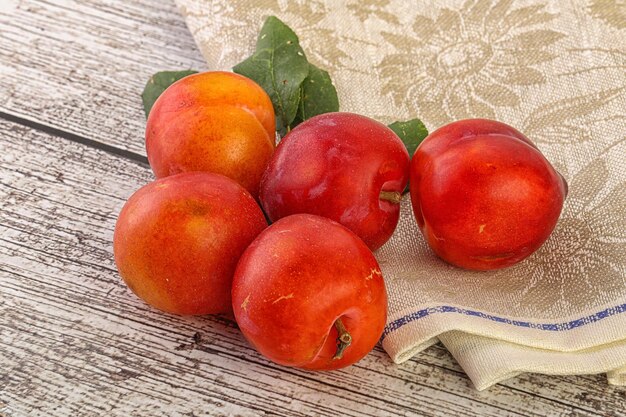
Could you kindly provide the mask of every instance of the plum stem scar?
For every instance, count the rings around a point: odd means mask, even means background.
[[[403,197],[401,193],[396,191],[391,191],[381,190],[379,197],[379,199],[387,201],[394,204],[398,204],[401,202],[402,198]]]
[[[337,342],[337,349],[335,354],[332,359],[334,360],[342,358],[344,351],[348,348],[352,341],[352,337],[345,327],[343,323],[339,317],[335,322],[334,325],[338,333]]]

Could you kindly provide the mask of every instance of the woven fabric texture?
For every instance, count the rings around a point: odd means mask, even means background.
[[[389,296],[389,321],[382,340],[383,347],[397,364],[439,340],[449,349],[480,390],[520,372],[539,372],[551,374],[608,373],[610,383],[626,384],[626,113],[626,4],[619,0],[562,1],[530,0],[411,1],[381,0],[312,1],[306,0],[176,0],[211,69],[228,69],[251,54],[259,30],[266,16],[276,15],[298,34],[309,61],[329,71],[339,91],[341,110],[363,114],[385,123],[419,116],[431,130],[454,120],[473,117],[493,118],[508,123],[525,133],[568,180],[569,194],[556,230],[540,250],[517,266],[494,272],[468,272],[445,264],[429,250],[417,227],[408,200],[403,202],[400,222],[393,238],[376,253],[386,280]]]

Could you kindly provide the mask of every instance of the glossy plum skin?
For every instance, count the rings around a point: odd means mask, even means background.
[[[299,125],[286,135],[275,152],[261,181],[260,201],[272,222],[290,214],[303,213],[316,214],[339,222],[357,234],[372,250],[376,250],[389,239],[396,227],[399,217],[399,204],[379,199],[382,190],[402,193],[408,180],[410,162],[408,152],[397,135],[383,124],[363,116],[349,113],[327,113],[312,118]]]
[[[166,312],[189,315],[223,313],[232,311],[230,294],[232,279],[237,261],[245,249],[267,225],[264,217],[254,198],[243,188],[233,181],[221,175],[200,172],[196,173],[184,173],[160,179],[146,185],[133,194],[123,207],[117,221],[114,236],[114,256],[120,275],[132,291],[150,305]]]
[[[279,364],[306,369],[327,370],[345,367],[361,359],[375,346],[381,336],[387,317],[387,299],[384,281],[378,263],[366,245],[348,229],[329,219],[307,214],[297,214],[280,219],[259,235],[242,256],[236,270],[232,288],[233,310],[239,327],[249,342],[266,357]],[[353,339],[340,359],[333,359],[337,348],[337,331],[334,324],[339,317]]]
[[[531,141],[518,131],[503,123],[482,119],[469,119],[451,123],[431,133],[416,150],[411,163],[410,191],[414,213],[418,224],[429,245],[439,257],[451,264],[470,270],[488,270],[508,267],[528,257],[544,243],[556,225],[567,193],[567,183]]]
[[[190,75],[174,83],[159,96],[149,114],[146,130],[146,149],[149,162],[157,178],[192,171],[202,171],[218,173],[233,179],[243,186],[256,198],[261,177],[275,148],[275,117],[271,100],[264,90],[250,79],[234,73],[216,71]]]

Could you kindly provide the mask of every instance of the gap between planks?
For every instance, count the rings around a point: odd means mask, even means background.
[[[564,411],[562,407],[548,401],[542,401],[538,398],[535,398],[531,395],[524,395],[507,392],[505,387],[495,390],[493,395],[489,395],[485,399],[483,394],[479,395],[472,390],[467,384],[467,382],[462,383],[467,387],[461,389],[462,385],[458,385],[459,378],[466,381],[466,378],[455,377],[458,382],[454,382],[454,378],[446,382],[451,376],[436,370],[427,371],[427,374],[435,374],[422,377],[419,377],[418,374],[405,376],[416,389],[410,388],[404,395],[405,401],[413,395],[418,394],[415,389],[421,391],[421,394],[426,396],[419,399],[415,398],[404,404],[404,408],[410,405],[418,405],[413,401],[425,401],[428,403],[436,402],[439,407],[450,407],[445,405],[441,398],[433,397],[429,400],[427,398],[431,395],[434,395],[433,387],[427,385],[434,383],[440,378],[443,383],[436,388],[442,390],[441,394],[445,395],[445,390],[449,391],[448,395],[453,395],[448,398],[462,398],[466,397],[468,400],[462,402],[467,402],[468,405],[473,403],[474,407],[478,407],[484,411],[480,414],[487,414],[487,410],[491,407],[492,412],[488,414],[497,415],[499,414],[491,414],[497,410],[507,410],[508,413],[516,413],[511,408],[515,403],[520,404],[527,401],[531,397],[534,402],[538,402],[542,404],[542,408],[547,409],[552,408],[555,412],[558,410]],[[114,177],[118,177],[123,173],[120,171],[128,170],[135,171],[138,173],[142,172],[135,181],[135,185],[118,183],[113,177],[113,184],[109,184],[107,188],[118,188],[118,194],[121,193],[121,197],[130,192],[131,189],[136,186],[137,181],[141,181],[141,178],[148,176],[147,169],[139,167],[132,168],[132,165],[119,167],[115,167],[115,169],[109,170],[113,166],[120,163],[97,153],[99,151],[81,151],[83,157],[75,162],[71,166],[64,168],[68,170],[66,179],[69,181],[73,180],[72,176],[81,175],[81,172],[93,171],[94,176],[106,175],[107,171],[111,171],[110,174]],[[25,153],[29,148],[25,147],[25,143],[36,141],[36,147],[32,149],[38,149],[43,155],[32,155],[33,158],[39,159],[44,158],[49,152],[54,154],[47,156],[48,159],[66,161],[71,158],[58,152],[66,148],[58,139],[56,140],[40,133],[21,135],[19,134],[24,132],[15,131],[11,132],[16,136],[11,145],[18,148],[9,149],[9,152],[16,153],[22,145]],[[384,354],[379,351],[374,353],[374,357],[370,358],[369,366],[367,361],[362,364],[363,368],[357,367],[351,372],[364,373],[369,374],[369,378],[377,378],[390,384],[392,388],[388,388],[396,391],[387,394],[394,395],[398,395],[404,389],[397,390],[401,386],[392,387],[397,384],[392,381],[397,380],[399,376],[397,367],[393,367],[389,368],[389,364],[387,359],[386,365],[378,362],[382,360]],[[56,184],[55,181],[56,176],[52,173],[46,177],[45,172],[34,172],[32,176],[18,181],[14,181],[15,186],[23,185],[29,183],[33,184],[26,187],[28,189],[35,187],[39,187],[36,189],[47,188],[52,188],[51,192],[62,194],[67,193],[74,193],[74,190],[63,184]],[[95,253],[92,255],[88,252],[84,253],[88,258],[94,256],[96,260],[99,259],[107,264],[111,262],[109,252],[110,248],[108,248],[109,242],[106,240],[110,238],[107,233],[105,228],[101,231],[96,231],[96,236],[91,237],[85,244],[95,244],[98,246],[105,245],[103,249],[98,249],[99,255]],[[344,384],[352,379],[349,373],[338,373],[337,375],[325,376],[317,375],[313,377],[317,379],[314,383],[325,383],[335,387],[339,384]],[[141,305],[141,303],[133,299],[128,299],[128,292],[119,291],[119,294],[113,294],[113,301],[116,301],[111,307],[123,310],[129,308],[124,306],[130,301],[133,305],[137,304]],[[62,280],[62,287],[70,285],[70,289],[73,282],[80,282],[78,278],[88,272],[80,267],[68,277]],[[26,204],[26,210],[23,214],[27,215],[27,219],[32,216],[36,217],[41,215],[34,211],[37,205],[37,197],[27,193],[23,198],[35,200],[30,206]],[[249,361],[253,360],[258,362],[259,358],[249,347],[242,347],[244,353],[244,361]],[[45,263],[37,267],[39,259],[38,257],[45,256],[45,250],[40,254],[35,256],[33,260],[29,261],[33,267],[38,268],[45,266]],[[112,277],[111,271],[106,272],[102,272],[106,282],[100,282],[99,286],[106,284],[112,279],[117,279],[117,277]],[[232,342],[218,340],[218,345],[227,350],[234,348]],[[391,375],[379,374],[379,368],[381,367],[392,373],[397,373],[390,379]],[[355,387],[360,387],[362,384],[359,379],[349,383]],[[223,338],[221,334],[224,330],[218,328],[214,337]],[[506,392],[506,396],[501,400],[497,400],[497,391],[500,391],[500,395]],[[565,406],[565,409],[573,410],[580,408],[572,404]],[[424,414],[428,413],[428,404],[422,404],[421,407],[427,407],[426,409],[421,408],[421,412]],[[518,410],[518,414],[529,414],[522,408],[515,407],[513,408]],[[501,402],[507,398],[510,400],[517,397],[520,397],[514,402],[508,405],[507,401]],[[23,255],[27,254],[28,245],[19,250]],[[46,223],[55,219],[50,219],[40,225],[45,229],[50,227]],[[112,227],[112,220],[107,215],[108,220],[106,222],[109,228]],[[245,346],[240,336],[236,336],[239,345]],[[70,245],[60,246],[55,250],[66,250],[65,248],[71,246],[72,242]],[[12,174],[5,172],[5,179],[9,180]],[[300,378],[303,376],[296,372],[292,378]],[[148,313],[153,318],[163,319],[158,315],[152,314]],[[35,246],[43,244],[40,242],[28,242]],[[45,245],[41,248],[54,252],[54,248],[47,248]],[[48,259],[48,263],[52,262],[52,267],[57,262],[52,259]],[[272,365],[264,364],[259,371],[262,375],[261,369]],[[401,397],[396,397],[395,402],[402,402]],[[77,163],[85,165],[85,168],[80,168],[80,166],[75,166]],[[70,260],[66,259],[61,262],[67,265]],[[49,277],[45,279],[48,280],[59,273],[54,273]],[[456,408],[456,414],[460,414],[462,409]],[[172,330],[171,325],[166,323],[166,326]],[[304,379],[297,379],[303,383],[308,376]],[[40,169],[36,165],[30,169]],[[119,201],[113,203],[119,207]],[[60,208],[58,215],[64,212]],[[379,386],[378,391],[385,392],[385,388],[381,391]],[[62,152],[73,152],[67,149]],[[63,303],[71,302],[71,298]],[[100,313],[105,315],[106,309]],[[241,355],[241,351],[233,359]],[[370,365],[376,365],[373,370]],[[285,375],[280,370],[279,375]],[[89,201],[89,197],[82,196]],[[305,384],[312,384],[310,380]],[[406,408],[407,413],[411,407]],[[521,401],[525,396],[526,401]],[[74,212],[69,216],[75,216]],[[57,278],[63,278],[62,274]],[[413,362],[410,366],[416,366]],[[5,165],[4,170],[9,168]],[[108,287],[106,292],[111,291]],[[388,408],[390,404],[385,403]],[[70,148],[75,148],[75,146],[70,146]],[[69,217],[67,221],[72,221]],[[77,222],[77,227],[81,222]],[[426,388],[422,385],[426,383]],[[430,391],[430,395],[425,395]],[[449,412],[453,410],[447,408]],[[28,159],[25,164],[28,165]],[[279,372],[275,370],[270,372]],[[535,412],[534,415],[540,415]],[[100,258],[103,256],[107,259]],[[57,154],[54,156],[55,150]],[[22,207],[24,203],[20,203]],[[140,312],[137,314],[145,314]],[[27,135],[27,138],[22,137]],[[418,368],[421,365],[417,364]],[[126,181],[124,178],[122,182]],[[89,187],[88,184],[84,186]],[[105,202],[105,204],[112,204]],[[391,372],[394,368],[396,370]],[[96,239],[95,243],[93,239]],[[77,292],[75,289],[73,292]],[[80,294],[82,291],[78,291]],[[386,385],[381,386],[386,387]]]
[[[92,148],[101,150],[110,154],[124,158],[138,163],[144,166],[148,166],[148,160],[146,156],[124,149],[101,142],[64,130],[17,115],[8,113],[4,111],[0,111],[0,118],[43,133],[62,138],[66,140],[88,146]]]
[[[12,34],[25,34],[27,42],[20,43],[14,36],[6,36],[5,50],[0,44],[0,55],[4,61],[17,68],[18,81],[6,76],[9,84],[0,85],[11,92],[10,107],[3,107],[8,115],[26,120],[35,119],[45,134],[47,125],[63,126],[47,133],[67,133],[79,139],[75,141],[119,156],[117,149],[130,150],[131,154],[142,156],[144,142],[135,140],[142,129],[143,115],[140,111],[138,93],[146,77],[156,70],[189,67],[202,68],[203,63],[180,17],[170,3],[141,0],[134,2],[111,1],[105,4],[90,0],[79,3],[58,0],[44,1],[23,1],[40,11],[34,14],[21,14],[18,19],[6,23]],[[563,377],[561,385],[552,382],[558,377],[530,376],[524,375],[494,388],[484,401],[495,402],[491,394],[498,391],[517,390],[530,394],[519,398],[543,397],[572,408],[593,411],[591,400],[572,399],[572,404],[567,403],[567,388],[580,395],[582,387],[572,387],[575,377]],[[602,398],[602,394],[615,396],[615,392],[591,385],[592,399]],[[19,47],[28,48],[29,61],[9,53]],[[84,35],[69,44],[63,40],[70,32]],[[460,397],[481,398],[473,393],[451,389]],[[117,77],[125,71],[133,72],[134,81]],[[86,32],[94,28],[98,30],[104,43]],[[99,136],[109,149],[91,145],[101,143],[89,138]],[[126,196],[110,191],[106,193],[121,202]],[[449,358],[441,365],[459,372]],[[42,222],[39,239],[45,239],[47,225]],[[31,174],[33,182],[47,179],[44,175]],[[623,397],[611,398],[618,405],[624,405]],[[99,62],[107,62],[107,67],[98,72]],[[39,108],[32,107],[34,98],[42,102]],[[143,42],[137,43],[130,35],[137,35]],[[415,362],[411,361],[402,368],[413,367]],[[63,100],[58,99],[58,91],[64,92]],[[75,27],[66,29],[67,23],[73,22]],[[108,92],[106,99],[102,99],[100,92]],[[57,62],[51,61],[49,57],[57,57]],[[73,179],[81,186],[83,180]],[[168,30],[162,30],[164,20]],[[14,110],[26,117],[17,116]],[[91,236],[87,233],[87,245]],[[33,28],[46,29],[39,32]],[[21,83],[24,88],[15,88]],[[516,408],[522,413],[525,408]],[[456,381],[467,381],[466,377]],[[124,51],[134,51],[130,55]]]
[[[14,138],[4,138],[7,148],[9,164],[1,164],[3,181],[26,191],[18,195],[12,190],[8,201],[15,200],[3,210],[14,232],[2,235],[17,245],[3,244],[4,258],[11,258],[13,289],[6,288],[19,303],[28,305],[31,298],[36,297],[41,308],[51,308],[57,316],[81,311],[89,317],[107,317],[112,320],[116,311],[122,313],[112,322],[125,327],[129,319],[149,320],[145,315],[156,321],[162,320],[167,331],[161,336],[172,341],[167,344],[176,346],[172,338],[180,337],[179,327],[186,319],[170,318],[152,311],[136,311],[132,306],[143,304],[124,291],[101,298],[96,294],[109,291],[109,282],[119,280],[112,270],[99,271],[95,282],[91,277],[97,264],[112,266],[110,251],[110,235],[115,219],[106,215],[104,227],[88,231],[92,234],[77,250],[73,238],[66,242],[74,230],[80,230],[83,221],[79,213],[68,212],[60,205],[53,214],[41,209],[38,196],[32,190],[44,190],[62,200],[82,200],[83,204],[99,204],[104,206],[99,212],[115,211],[120,205],[121,199],[107,200],[95,195],[90,197],[91,190],[88,181],[77,189],[71,184],[84,175],[95,178],[109,175],[110,184],[101,184],[105,192],[117,192],[122,198],[151,175],[146,168],[123,163],[96,150],[81,149],[77,158],[72,150],[85,145],[75,144],[24,128],[6,130]],[[367,368],[355,368],[349,372],[335,375],[315,375],[285,372],[262,360],[242,339],[236,331],[239,349],[226,359],[224,353],[216,356],[232,364],[231,377],[240,366],[249,367],[255,376],[288,381],[295,392],[320,392],[310,400],[320,401],[324,398],[323,391],[332,396],[333,402],[344,405],[344,413],[359,414],[368,410],[375,415],[388,411],[435,415],[437,409],[453,410],[456,415],[470,415],[471,407],[482,409],[485,414],[496,415],[500,407],[480,403],[478,399],[455,405],[455,395],[445,391],[435,376],[420,389],[423,399],[430,398],[424,405],[410,395],[399,378],[380,375]],[[164,365],[184,354],[152,346],[165,358],[160,362]],[[379,389],[372,389],[359,378],[351,377],[351,372],[366,374],[366,380],[379,381]],[[127,183],[126,176],[120,177],[126,169],[137,174],[134,183]],[[152,332],[140,324],[134,324],[140,330],[136,337],[144,337]],[[57,183],[55,168],[65,171],[64,183]],[[15,166],[33,171],[29,177],[11,169]],[[231,350],[236,346],[227,340],[221,340],[222,349]],[[255,381],[239,383],[254,393]],[[214,338],[223,339],[222,329],[218,326],[213,332]],[[78,288],[91,280],[91,291]],[[70,312],[61,313],[60,305],[71,306]],[[53,242],[45,238],[44,230],[57,239]],[[71,261],[74,255],[81,258],[80,266]],[[20,264],[24,270],[20,279],[16,269]],[[112,332],[101,340],[116,340]],[[46,311],[31,310],[34,317]],[[49,271],[37,280],[38,271]],[[59,283],[54,288],[49,285],[50,281]],[[357,409],[350,411],[348,404],[352,404]],[[380,400],[379,391],[387,394]],[[229,401],[235,401],[236,396],[231,396]],[[465,391],[471,392],[471,388],[463,387]],[[26,280],[29,275],[36,279]],[[23,316],[18,322],[28,319]]]

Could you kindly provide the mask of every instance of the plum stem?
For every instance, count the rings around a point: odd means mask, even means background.
[[[380,192],[379,199],[384,200],[394,204],[398,204],[401,202],[402,198],[402,193],[395,191],[387,191],[383,190]]]
[[[345,327],[343,323],[339,317],[335,322],[334,325],[338,333],[337,342],[337,349],[335,354],[332,359],[334,360],[341,359],[343,356],[344,351],[348,348],[352,341],[352,337]]]

